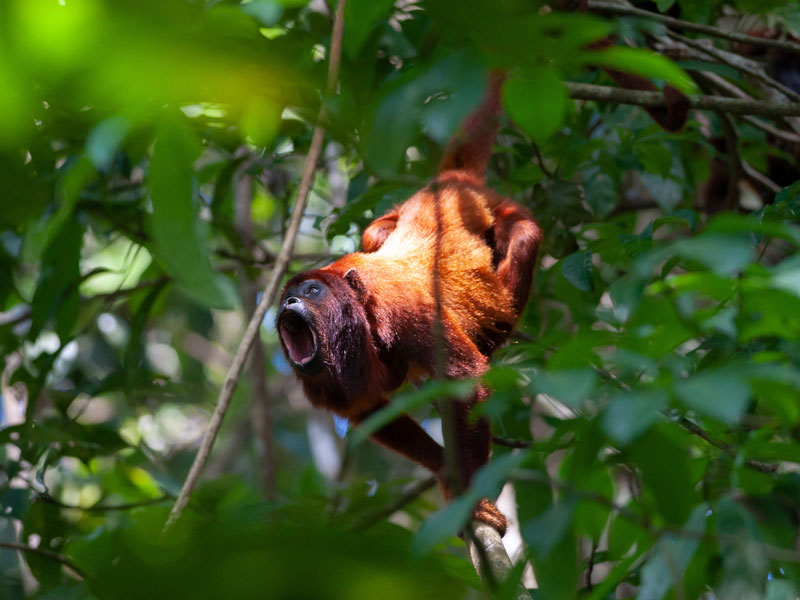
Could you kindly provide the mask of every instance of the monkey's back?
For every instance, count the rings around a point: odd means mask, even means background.
[[[487,363],[486,336],[492,337],[496,344],[503,340],[518,318],[510,294],[499,281],[493,261],[493,251],[485,236],[494,224],[494,208],[505,199],[466,178],[444,177],[420,191],[397,208],[398,218],[396,227],[375,252],[349,254],[327,268],[343,272],[354,267],[363,281],[368,295],[365,305],[372,317],[375,333],[388,346],[400,346],[422,357],[421,364],[431,363],[433,325],[437,315],[437,295],[440,302],[444,333],[453,375],[458,375],[462,369],[473,374]]]

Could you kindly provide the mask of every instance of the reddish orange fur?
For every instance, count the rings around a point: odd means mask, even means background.
[[[326,366],[317,374],[298,373],[312,404],[333,410],[357,423],[386,404],[388,395],[404,381],[437,374],[435,323],[440,315],[444,339],[444,376],[453,378],[481,376],[488,369],[490,353],[507,338],[526,303],[541,233],[527,211],[485,187],[483,181],[493,142],[499,128],[501,75],[493,74],[487,100],[466,122],[464,128],[448,146],[439,176],[432,183],[371,224],[363,233],[363,251],[350,254],[323,268],[293,277],[286,290],[295,290],[302,282],[318,281],[328,289],[327,297],[309,305]],[[403,416],[374,434],[375,440],[422,464],[438,476],[446,499],[456,490],[446,476],[443,450],[409,416]],[[489,394],[481,385],[470,402],[454,403],[459,479],[467,486],[474,472],[488,461],[491,435],[486,420],[469,418],[470,408]],[[506,520],[488,500],[476,507],[476,516],[504,532]],[[351,345],[356,349],[345,357],[338,356]],[[302,302],[285,294],[285,302]]]

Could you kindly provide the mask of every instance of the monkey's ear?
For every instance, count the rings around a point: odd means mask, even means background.
[[[356,293],[361,302],[366,297],[366,289],[363,282],[355,268],[351,268],[345,273],[344,278],[350,286]]]

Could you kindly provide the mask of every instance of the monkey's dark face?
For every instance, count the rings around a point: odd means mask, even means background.
[[[312,375],[320,371],[324,365],[318,317],[330,295],[329,287],[318,279],[308,279],[294,284],[290,284],[284,292],[276,322],[280,338],[284,351],[292,366],[300,373]]]
[[[371,346],[369,324],[362,301],[366,290],[354,268],[341,275],[326,268],[299,274],[290,279],[283,294],[276,324],[285,356],[301,380],[308,385],[307,392],[319,395],[319,389],[324,388],[325,404],[330,408],[338,408],[332,404],[336,398],[345,403],[363,393],[369,381],[370,372],[369,361],[374,352]]]

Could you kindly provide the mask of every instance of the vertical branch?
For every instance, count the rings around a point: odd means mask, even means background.
[[[258,334],[261,322],[273,301],[284,273],[288,266],[312,185],[317,164],[322,148],[324,133],[321,123],[325,121],[326,113],[323,103],[320,109],[298,189],[296,204],[283,243],[265,287],[261,300],[248,324],[235,356],[224,381],[213,413],[194,461],[164,527],[165,532],[181,517],[197,484],[228,409],[248,354]],[[341,55],[346,0],[339,0],[334,19],[326,91],[329,95],[335,90]]]
[[[272,436],[273,424],[265,365],[266,357],[263,343],[257,336],[255,340],[248,369],[252,383],[251,424],[256,447],[259,477],[265,499],[273,499],[276,491],[276,466]],[[252,254],[254,243],[251,205],[253,194],[253,177],[248,171],[252,163],[246,160],[240,170],[235,189],[235,218],[237,229],[240,233],[248,254]],[[241,292],[246,313],[249,318],[256,312],[258,289],[256,283],[249,276],[246,265],[242,265],[241,274]]]
[[[435,312],[433,327],[435,378],[443,378],[446,372],[447,352],[443,319],[443,311],[441,299],[441,279],[440,275],[443,234],[443,226],[440,202],[440,191],[438,182],[434,181],[430,187],[434,197],[434,209],[436,224],[436,233],[433,262],[433,272],[432,277]],[[445,477],[448,486],[453,495],[462,493],[465,482],[461,478],[458,461],[454,402],[453,398],[443,398],[439,402],[445,458]]]

